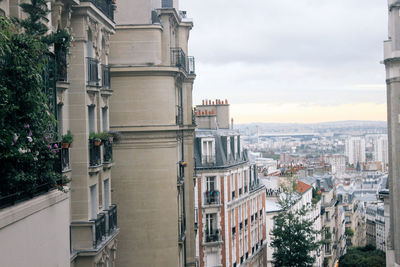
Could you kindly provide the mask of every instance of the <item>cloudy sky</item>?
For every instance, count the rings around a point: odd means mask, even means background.
[[[383,55],[383,42],[387,37],[387,5],[385,0],[298,0],[294,1],[270,0],[180,0],[180,9],[188,11],[188,16],[193,18],[194,24],[190,39],[190,55],[196,56],[196,69],[197,77],[194,88],[194,104],[200,104],[202,99],[228,99],[231,104],[231,114],[236,123],[261,122],[313,122],[347,120],[386,120],[385,70],[381,62]]]

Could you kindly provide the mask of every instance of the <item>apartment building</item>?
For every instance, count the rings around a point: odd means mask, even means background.
[[[198,128],[195,132],[195,141],[194,148],[196,179],[195,194],[195,202],[197,233],[196,254],[198,258],[199,266],[266,266],[266,247],[265,208],[265,187],[261,185],[258,179],[258,172],[255,164],[250,164],[246,152],[241,150],[239,132],[230,129],[229,118],[229,105],[226,100],[205,100],[202,105],[196,106],[196,121]]]
[[[321,191],[321,216],[323,232],[323,238],[328,242],[323,247],[324,262],[329,266],[335,266],[340,257],[345,253],[346,244],[345,231],[345,213],[343,208],[338,206],[338,200],[336,199],[335,186],[332,177],[321,177],[316,179],[316,186],[317,190]]]
[[[184,11],[179,11],[179,0],[118,0],[118,11],[115,16],[116,32],[110,40],[110,53],[111,79],[113,87],[113,96],[110,102],[110,128],[121,133],[120,141],[115,147],[113,155],[115,160],[113,188],[115,201],[122,215],[118,220],[121,232],[118,242],[117,266],[195,266],[195,254],[193,156],[194,125],[192,115],[192,90],[195,77],[194,58],[188,56],[188,40],[193,24]]]
[[[371,205],[366,208],[366,244],[369,245],[376,246],[376,217],[377,209],[376,205]]]
[[[366,162],[366,160],[365,148],[366,148],[365,138],[360,136],[352,136],[347,139],[346,138],[345,147],[345,153],[348,159],[348,163],[354,165],[355,168],[358,163],[360,163]]]
[[[373,137],[373,149],[374,147],[373,157],[374,161],[381,162],[383,166],[382,167],[382,171],[386,171],[387,170],[388,158],[388,139],[387,135],[379,135]]]
[[[331,165],[331,173],[336,175],[339,176],[344,174],[346,169],[346,157],[343,155],[335,154],[337,155],[327,155],[323,156],[323,161]]]
[[[390,223],[387,243],[386,260],[388,266],[400,266],[400,211],[399,206],[400,174],[400,170],[398,166],[400,166],[400,129],[399,120],[400,108],[398,99],[400,99],[400,78],[399,74],[400,64],[399,58],[400,42],[398,29],[400,26],[399,16],[400,8],[400,3],[396,0],[388,0],[388,38],[384,43],[384,62],[386,70],[387,98],[388,143],[389,163],[389,192],[385,192],[383,198],[388,199],[385,203],[390,205],[390,209],[387,205],[390,216]]]
[[[63,48],[55,45],[51,49],[56,62],[54,85],[49,85],[49,98],[53,100],[51,107],[57,120],[57,130],[59,136],[65,135],[69,129],[74,137],[73,146],[58,148],[60,155],[60,162],[59,171],[73,181],[69,184],[70,194],[70,202],[68,206],[68,219],[69,229],[63,229],[61,222],[59,231],[53,237],[66,231],[68,238],[69,260],[67,264],[60,258],[56,265],[86,266],[99,265],[115,266],[116,249],[116,237],[119,232],[117,225],[117,206],[112,204],[111,187],[112,183],[111,172],[113,164],[111,139],[105,139],[96,144],[91,136],[109,131],[109,100],[112,94],[108,64],[109,40],[114,31],[115,25],[113,17],[115,6],[111,0],[98,1],[86,0],[57,0],[48,2],[51,12],[48,16],[47,24],[49,31],[54,32],[64,30],[72,35],[72,42],[68,52]],[[27,1],[11,0],[1,2],[1,7],[9,7],[3,13],[12,17],[22,18],[26,17],[19,4]],[[46,219],[54,223],[64,217],[53,218],[48,214],[40,220]],[[50,261],[43,264],[29,263],[36,266],[55,266]],[[60,216],[57,212],[53,216]]]

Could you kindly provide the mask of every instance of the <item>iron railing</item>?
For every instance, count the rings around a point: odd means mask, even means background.
[[[56,43],[54,48],[55,54],[56,63],[57,67],[57,80],[60,81],[67,81],[68,79],[67,72],[68,74],[67,67],[67,53],[66,49],[61,46],[61,45]]]
[[[88,57],[87,60],[87,74],[88,72],[87,81],[88,85],[93,85],[97,86],[99,81],[98,76],[98,60]]]
[[[208,191],[204,193],[204,205],[216,205],[220,204],[220,192],[216,190],[212,191]]]
[[[70,169],[70,165],[69,148],[58,148],[60,149],[56,149],[57,154],[57,158],[56,158],[54,167],[56,172],[61,173]]]
[[[216,159],[215,155],[203,155],[202,158],[202,165],[205,166],[212,166],[216,164]]]
[[[108,228],[108,234],[112,232],[112,230],[116,229],[117,227],[117,206],[118,205],[114,204],[110,206],[108,212],[109,227]]]
[[[192,56],[186,56],[185,52],[179,47],[175,47],[177,48],[171,48],[171,66],[177,67],[185,71],[186,73],[191,74],[195,74],[195,58]]]
[[[183,110],[182,106],[177,106],[176,124],[179,125],[183,125]]]
[[[207,231],[205,237],[205,241],[206,243],[215,242],[221,241],[221,239],[220,230],[213,230],[210,232]]]
[[[192,56],[188,56],[188,71],[187,69],[188,74],[195,74],[195,58]]]
[[[102,242],[106,234],[106,223],[105,214],[101,213],[99,213],[96,219],[92,220],[94,223],[94,235],[93,246],[96,247]]]
[[[81,0],[81,2],[90,2],[96,6],[103,14],[113,21],[114,21],[114,6],[112,2],[112,0]]]
[[[103,162],[107,163],[112,162],[113,154],[112,146],[112,142],[108,141],[103,141],[104,146],[103,147]]]
[[[101,161],[100,146],[96,146],[95,143],[96,142],[92,139],[89,139],[89,166],[91,167],[95,167],[101,165]]]
[[[111,85],[110,72],[110,66],[104,65],[102,65],[102,85],[104,89],[110,89]]]
[[[178,221],[179,233],[179,241],[182,242],[185,240],[186,234],[186,221],[184,216],[181,216]]]

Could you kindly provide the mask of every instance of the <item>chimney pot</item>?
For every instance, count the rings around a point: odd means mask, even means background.
[[[202,100],[202,105],[204,105],[204,100]]]

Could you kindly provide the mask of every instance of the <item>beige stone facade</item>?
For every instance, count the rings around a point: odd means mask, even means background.
[[[115,165],[113,169],[113,196],[122,215],[119,219],[121,233],[119,237],[117,266],[195,266],[195,246],[193,188],[193,139],[195,126],[192,119],[192,88],[195,77],[194,70],[194,59],[187,56],[189,32],[193,25],[178,8],[177,1],[169,1],[119,0],[116,18],[116,33],[111,39],[110,52],[111,78],[114,92],[110,104],[110,115],[111,129],[121,133],[121,141],[115,146],[114,153]]]
[[[388,238],[386,245],[387,249],[386,253],[388,266],[400,266],[400,211],[399,207],[400,185],[400,138],[400,130],[399,117],[400,111],[399,107],[400,91],[400,78],[399,74],[400,64],[399,56],[400,50],[400,41],[399,36],[400,18],[399,14],[400,10],[400,3],[395,0],[388,0],[388,39],[384,43],[384,62],[386,69],[387,97],[387,108],[389,155],[389,192],[386,192],[384,197],[390,199],[390,208],[384,208],[390,213],[390,220]],[[385,204],[389,204],[386,200]]]
[[[73,147],[62,149],[63,165],[60,171],[73,180],[70,184],[70,202],[68,209],[67,223],[71,226],[65,230],[69,240],[68,244],[69,260],[59,259],[60,266],[115,266],[116,250],[116,237],[119,232],[117,225],[117,206],[113,205],[111,195],[112,189],[111,170],[113,165],[112,150],[112,142],[105,140],[97,148],[89,138],[90,133],[109,132],[109,100],[112,94],[108,64],[109,44],[110,36],[114,33],[115,25],[113,15],[115,7],[111,0],[98,1],[84,0],[53,0],[48,2],[51,12],[48,16],[47,26],[51,32],[64,29],[72,35],[72,42],[69,51],[59,51],[56,46],[51,49],[61,64],[57,66],[56,99],[56,107],[54,112],[56,117],[59,137],[70,130],[74,136]],[[19,6],[24,0],[1,1],[0,12],[13,17],[24,18],[25,14]],[[51,266],[38,264],[33,266]]]

